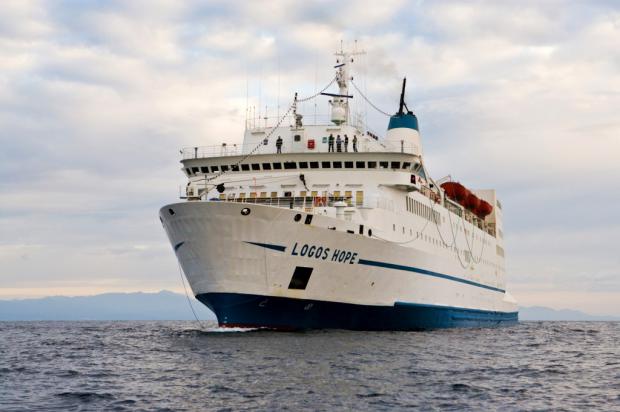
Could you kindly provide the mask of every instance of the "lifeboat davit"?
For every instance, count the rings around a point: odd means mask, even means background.
[[[493,211],[493,206],[484,200],[480,200],[478,207],[474,210],[474,212],[479,218],[483,219]]]
[[[480,200],[475,194],[471,193],[470,193],[468,197],[465,199],[465,203],[464,206],[468,209],[473,212],[475,212],[479,206],[481,202],[481,198]]]

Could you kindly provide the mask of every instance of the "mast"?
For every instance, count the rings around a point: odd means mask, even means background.
[[[403,109],[405,105],[404,99],[406,83],[406,76],[403,80],[402,89],[401,93],[400,100],[398,115],[403,115],[404,113]]]
[[[333,97],[330,103],[332,107],[332,112],[331,121],[338,125],[347,124],[349,118],[350,112],[349,104],[348,100],[354,96],[349,95],[349,81],[351,78],[349,68],[354,61],[353,56],[365,54],[365,51],[344,51],[341,40],[341,50],[333,55],[338,57],[335,67],[336,71],[336,79],[339,89],[339,94],[321,93]]]

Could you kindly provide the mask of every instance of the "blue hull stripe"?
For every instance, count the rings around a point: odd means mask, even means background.
[[[243,241],[246,243],[251,244],[269,249],[278,251],[283,252],[286,250],[286,246],[277,245],[264,243],[253,242],[247,241]]]
[[[221,326],[263,327],[275,329],[294,330],[317,329],[379,330],[418,330],[460,327],[496,327],[516,324],[518,320],[518,312],[501,312],[443,306],[398,302],[391,306],[378,306],[259,295],[232,293],[208,293],[196,295],[197,299],[214,311]]]
[[[505,293],[505,290],[491,286],[468,280],[457,277],[410,266],[396,264],[385,262],[363,259],[359,259],[358,263],[362,265],[372,266],[398,270],[407,271],[457,282],[494,291],[502,293]],[[281,252],[285,252],[286,246],[271,244],[246,241],[244,242],[250,244]]]
[[[391,269],[413,272],[421,274],[458,282],[498,292],[505,293],[505,290],[468,280],[444,274],[410,266],[401,265],[390,263],[370,260],[360,259],[358,263],[364,265],[373,266]]]

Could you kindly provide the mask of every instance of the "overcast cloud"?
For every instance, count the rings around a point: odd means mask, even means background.
[[[340,1],[198,2],[164,1],[3,1],[0,15],[0,298],[89,294],[111,291],[182,290],[176,261],[157,218],[158,207],[176,200],[183,178],[178,161],[179,147],[242,141],[248,84],[251,104],[268,105],[270,116],[289,102],[294,91],[309,95],[332,78],[333,51],[356,38],[367,54],[358,60],[356,78],[374,102],[386,111],[395,111],[401,77],[408,76],[408,100],[419,116],[427,163],[436,179],[448,174],[471,187],[496,187],[505,208],[509,288],[522,304],[581,309],[594,313],[620,314],[620,220],[616,218],[620,197],[620,5],[611,1],[567,2]],[[388,120],[359,102],[357,108],[367,110],[369,127],[383,135]],[[321,101],[315,110],[325,114],[328,105]],[[312,118],[314,107],[307,105],[306,114]]]

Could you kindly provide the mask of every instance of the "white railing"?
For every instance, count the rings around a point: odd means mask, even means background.
[[[245,145],[241,144],[227,144],[208,146],[186,147],[180,150],[182,160],[234,156],[238,156],[249,153],[257,147],[253,154],[277,154],[277,149],[275,145],[275,139],[266,145],[257,146],[256,144]],[[418,149],[417,145],[401,143],[392,143],[380,142],[373,139],[367,142],[360,142],[357,147],[357,153],[379,152],[392,153],[418,153]],[[281,147],[281,153],[285,154],[304,153],[326,153],[331,152],[328,143],[323,142],[323,137],[314,139],[314,149],[308,148],[306,144],[301,142],[295,142],[295,147],[288,147],[290,143]],[[345,150],[344,142],[341,144],[340,153],[354,153],[353,146],[351,140]],[[333,151],[338,153],[338,146],[334,143]]]

